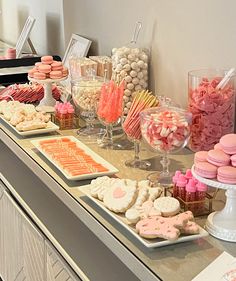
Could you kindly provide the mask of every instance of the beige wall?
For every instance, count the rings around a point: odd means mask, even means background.
[[[156,93],[170,96],[185,105],[187,98],[187,73],[189,70],[208,67],[227,68],[232,66],[236,66],[236,0],[135,0],[64,0],[65,37],[67,43],[72,32],[89,37],[95,41],[92,47],[92,53],[106,54],[110,54],[111,48],[115,46],[120,46],[130,41],[133,30],[136,21],[142,21],[143,25],[139,42],[141,46],[148,46],[151,50],[151,87]]]
[[[36,49],[39,54],[55,54],[64,55],[64,39],[63,6],[62,0],[0,0],[2,13],[1,20],[2,25],[0,31],[0,38],[5,41],[14,45],[16,44],[17,40],[27,18],[29,14],[36,19],[36,21],[32,31],[30,37]]]

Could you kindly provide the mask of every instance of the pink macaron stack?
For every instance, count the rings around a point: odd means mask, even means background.
[[[61,61],[54,61],[52,56],[44,56],[42,57],[41,58],[41,62],[39,62],[35,63],[35,67],[28,72],[29,77],[34,78],[40,80],[51,79],[55,80],[63,78],[68,76],[68,68],[64,67]]]
[[[14,48],[8,48],[6,52],[6,57],[5,55],[6,59],[16,59],[16,49]]]
[[[195,153],[194,160],[194,167],[196,174],[203,177],[211,179],[216,178],[220,182],[231,184],[236,184],[236,134],[228,134],[220,138],[219,143],[215,144],[214,149],[207,151],[209,152],[204,151],[200,151]]]

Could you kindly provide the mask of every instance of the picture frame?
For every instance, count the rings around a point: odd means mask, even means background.
[[[36,19],[31,16],[29,16],[26,21],[23,28],[21,33],[17,41],[16,46],[16,58],[18,58],[20,57],[24,46],[27,41],[32,44],[32,43],[29,38],[30,33],[33,27]]]
[[[72,34],[69,43],[67,47],[62,61],[65,66],[68,67],[69,67],[69,60],[70,56],[74,54],[75,55],[78,57],[86,57],[87,55],[92,42],[92,41],[88,39],[77,34]]]

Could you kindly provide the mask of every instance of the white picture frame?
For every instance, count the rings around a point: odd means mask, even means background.
[[[70,56],[74,55],[78,57],[86,57],[87,55],[92,42],[92,41],[77,34],[72,34],[69,43],[67,47],[62,61],[64,66],[69,67],[69,60]]]
[[[23,28],[21,33],[17,41],[16,46],[16,58],[18,58],[20,57],[24,46],[27,41],[28,41],[30,33],[33,27],[35,22],[35,18],[29,16],[26,21]]]

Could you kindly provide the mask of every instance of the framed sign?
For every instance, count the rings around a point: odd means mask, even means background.
[[[72,34],[71,38],[68,45],[64,56],[62,61],[63,63],[66,67],[69,67],[69,59],[71,56],[80,57],[85,57],[87,54],[89,49],[92,42],[92,41],[86,38],[80,36],[76,34]]]
[[[16,58],[19,58],[22,52],[24,45],[29,38],[29,35],[32,29],[35,22],[35,18],[29,16],[26,21],[21,33],[16,44]]]

